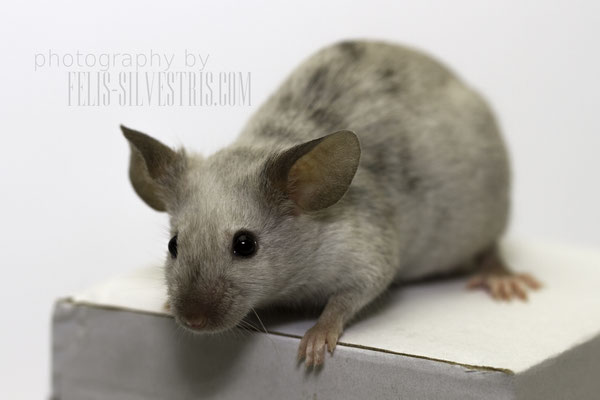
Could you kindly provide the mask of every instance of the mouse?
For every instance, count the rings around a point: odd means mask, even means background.
[[[377,40],[348,40],[323,47],[300,64],[252,115],[234,142],[207,157],[184,148],[175,149],[142,132],[120,126],[130,145],[129,179],[136,193],[150,208],[168,213],[170,229],[164,266],[169,308],[178,324],[195,333],[208,334],[230,330],[256,309],[277,305],[316,306],[322,310],[314,326],[307,331],[299,343],[298,356],[308,367],[322,365],[327,351],[332,355],[345,326],[363,309],[392,285],[460,271],[475,271],[467,286],[486,289],[496,300],[526,299],[529,291],[541,285],[532,275],[512,272],[504,260],[497,244],[507,228],[510,206],[510,170],[508,152],[495,117],[485,99],[441,62],[418,49]],[[203,127],[203,135],[221,134],[217,128]]]

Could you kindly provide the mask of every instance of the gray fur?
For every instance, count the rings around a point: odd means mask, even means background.
[[[172,308],[176,317],[187,313],[197,303],[215,310],[207,332],[233,327],[254,307],[276,304],[329,303],[321,319],[345,323],[360,309],[387,288],[390,282],[416,279],[451,271],[471,261],[473,257],[494,245],[506,226],[509,204],[509,175],[507,155],[492,113],[481,97],[435,60],[415,50],[380,42],[355,41],[337,44],[321,50],[299,66],[255,114],[235,142],[206,159],[192,154],[178,161],[177,178],[161,183],[166,189],[165,207],[171,218],[171,232],[178,235],[179,253],[176,260],[167,255],[166,274]],[[314,211],[298,208],[284,187],[274,179],[272,169],[283,168],[284,163],[272,165],[286,150],[344,128],[358,134],[361,151],[360,165],[347,192],[335,205]],[[254,257],[240,260],[231,254],[232,237],[241,228],[256,233],[260,248]],[[337,155],[323,169],[324,174],[342,164]],[[349,148],[342,144],[338,153],[347,153]]]

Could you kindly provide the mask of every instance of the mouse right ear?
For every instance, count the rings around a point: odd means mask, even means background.
[[[130,180],[135,191],[146,204],[158,211],[166,211],[166,201],[169,197],[184,166],[185,159],[183,154],[176,152],[157,140],[143,133],[133,130],[121,125],[121,129],[124,135],[129,142],[131,150],[129,172]]]

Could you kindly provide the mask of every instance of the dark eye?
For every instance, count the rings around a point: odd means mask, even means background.
[[[244,231],[240,231],[234,235],[233,242],[233,254],[240,257],[250,257],[256,253],[257,247],[257,243],[255,237],[251,233]]]
[[[175,235],[175,236],[171,238],[168,244],[168,249],[170,253],[172,258],[176,258],[177,256],[177,235]]]

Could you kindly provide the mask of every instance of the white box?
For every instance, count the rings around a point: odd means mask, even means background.
[[[514,269],[531,271],[544,285],[543,289],[532,294],[528,302],[495,302],[484,292],[464,290],[466,277],[392,288],[387,295],[345,331],[333,357],[327,357],[323,368],[307,371],[295,358],[299,339],[315,320],[299,316],[261,315],[269,334],[238,329],[225,334],[208,336],[192,335],[180,328],[163,310],[165,291],[160,268],[146,268],[97,286],[81,294],[57,302],[53,322],[53,395],[56,400],[128,399],[600,399],[600,253],[529,243],[508,242],[504,246],[504,253]]]

